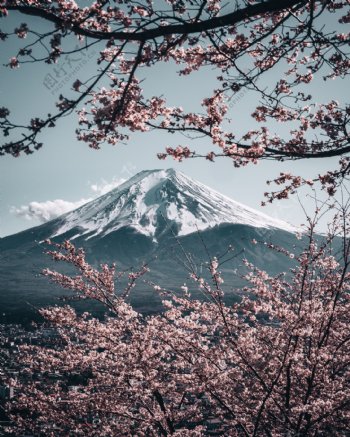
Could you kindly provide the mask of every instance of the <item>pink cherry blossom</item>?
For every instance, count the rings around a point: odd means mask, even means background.
[[[55,261],[68,263],[76,269],[78,275],[72,276],[45,269],[44,275],[71,292],[75,298],[88,299],[102,303],[108,311],[104,319],[98,319],[88,313],[78,314],[69,306],[56,306],[40,310],[47,323],[55,329],[59,341],[52,345],[22,344],[18,358],[20,367],[19,376],[7,378],[17,395],[6,405],[14,425],[6,430],[13,435],[33,434],[37,435],[64,436],[68,433],[85,436],[112,435],[155,435],[194,436],[209,435],[211,429],[222,435],[242,436],[275,435],[345,435],[350,426],[349,385],[349,367],[350,351],[348,345],[350,273],[349,217],[348,212],[340,207],[328,234],[322,241],[315,234],[315,227],[323,212],[320,208],[309,222],[309,228],[301,244],[305,246],[294,258],[295,265],[289,273],[272,276],[243,259],[241,273],[245,280],[236,303],[227,304],[222,286],[221,260],[213,257],[208,264],[208,275],[200,276],[193,265],[191,268],[192,285],[182,285],[180,293],[152,284],[150,288],[162,298],[163,309],[162,313],[145,316],[136,312],[128,301],[129,295],[138,279],[147,273],[147,265],[134,272],[118,272],[115,265],[101,265],[99,270],[88,264],[84,251],[67,241],[62,244],[47,242],[52,248],[48,253]],[[266,243],[270,249],[292,259],[294,255],[280,247]],[[115,280],[127,275],[127,285],[122,289]],[[202,298],[194,297],[190,292],[198,286]]]

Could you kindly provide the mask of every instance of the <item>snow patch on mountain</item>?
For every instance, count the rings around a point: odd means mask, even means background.
[[[197,231],[211,228],[224,223],[249,225],[258,228],[276,228],[295,233],[296,228],[287,223],[268,216],[233,200],[173,169],[164,170],[142,171],[123,184],[94,200],[59,218],[57,230],[52,237],[64,234],[73,229],[79,229],[75,237],[83,236],[87,239],[98,236],[105,236],[124,227],[131,227],[140,233],[155,239],[171,225],[176,224],[173,228],[179,236],[187,235]]]

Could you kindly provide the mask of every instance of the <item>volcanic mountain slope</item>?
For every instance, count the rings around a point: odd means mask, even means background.
[[[41,306],[54,302],[54,297],[63,293],[38,276],[42,268],[50,264],[49,259],[42,253],[44,249],[42,241],[50,237],[58,241],[70,238],[77,245],[85,248],[89,260],[94,263],[116,261],[121,268],[138,265],[145,261],[150,263],[151,272],[149,279],[167,287],[180,287],[188,275],[183,264],[184,253],[191,253],[195,264],[201,268],[208,259],[208,251],[213,257],[224,252],[230,244],[238,256],[225,265],[228,289],[241,283],[231,272],[241,268],[241,261],[243,257],[273,273],[289,268],[289,261],[260,244],[254,245],[253,240],[271,242],[290,249],[296,242],[293,226],[268,216],[236,202],[179,172],[168,170],[142,171],[123,184],[104,195],[56,219],[42,225],[8,237],[0,239],[0,303],[6,318],[11,320],[33,312],[30,305]],[[148,284],[142,284],[133,297],[135,306],[147,312],[156,305]]]
[[[66,214],[56,221],[56,229],[53,236],[63,235],[73,230],[77,232],[70,238],[82,238],[87,239],[106,236],[122,228],[128,227],[148,237],[158,240],[170,224],[178,236],[188,235],[198,230],[202,231],[224,223],[248,225],[258,228],[275,228],[293,232],[292,227],[286,223],[279,221],[236,202],[221,194],[173,169],[166,170],[144,171],[139,173],[124,184],[93,201],[84,205],[72,212]]]

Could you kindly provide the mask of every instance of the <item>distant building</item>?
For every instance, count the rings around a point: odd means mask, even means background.
[[[14,396],[14,387],[6,386],[2,386],[4,385],[0,386],[0,399],[5,400],[12,399]]]

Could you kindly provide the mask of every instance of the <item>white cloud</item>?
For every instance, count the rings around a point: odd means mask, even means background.
[[[31,202],[27,205],[23,205],[19,207],[11,207],[10,212],[20,217],[23,217],[28,220],[37,219],[43,223],[58,217],[59,216],[74,209],[75,209],[88,202],[93,199],[82,199],[75,202],[71,202],[60,199],[55,199],[57,200],[40,202],[34,201]]]
[[[9,211],[19,217],[22,217],[28,220],[36,219],[43,223],[51,220],[61,215],[77,208],[99,196],[105,194],[127,180],[123,178],[113,178],[111,182],[109,182],[102,180],[98,183],[89,185],[93,194],[91,198],[83,199],[85,198],[72,202],[61,199],[43,201],[45,202],[32,201],[27,205],[23,205],[19,207],[12,206]]]
[[[126,179],[122,178],[113,178],[111,182],[108,182],[104,180],[101,180],[101,182],[97,184],[94,184],[90,185],[91,190],[98,196],[105,194],[111,190],[117,187],[126,181]]]

